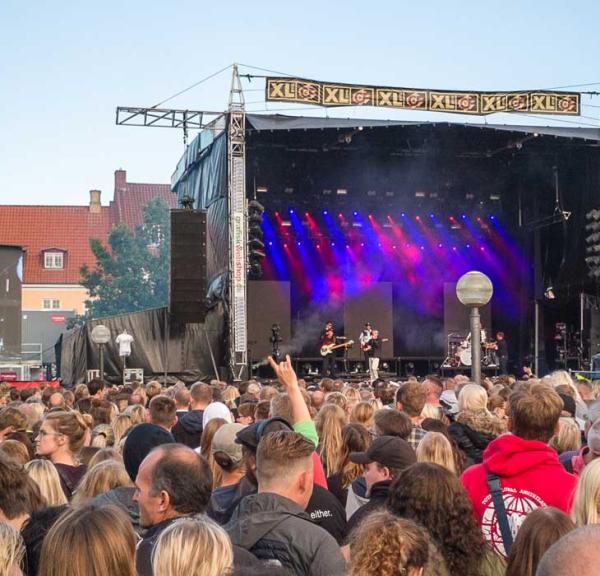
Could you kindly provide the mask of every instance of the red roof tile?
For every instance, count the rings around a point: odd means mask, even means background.
[[[123,222],[132,228],[143,223],[143,206],[158,196],[164,199],[171,208],[177,208],[177,198],[168,184],[143,184],[126,182],[126,171],[120,170],[115,173],[115,189],[114,198],[108,206],[103,206],[99,213],[92,213],[87,206],[0,205],[0,244],[22,245],[25,251],[24,266],[24,284],[78,284],[81,279],[79,270],[84,263],[93,268],[96,262],[89,244],[90,239],[100,239],[106,246],[111,226]],[[43,264],[43,252],[49,249],[59,249],[67,252],[63,269],[44,269]]]
[[[24,266],[24,283],[59,284],[78,284],[80,280],[79,268],[86,262],[90,267],[96,263],[89,244],[90,238],[97,238],[106,244],[110,226],[109,207],[102,208],[100,213],[91,213],[88,206],[5,206],[0,206],[0,243],[21,245],[25,249]],[[44,269],[43,264],[43,251],[54,248],[67,251],[63,269]]]
[[[131,228],[143,224],[143,207],[156,197],[162,198],[170,208],[178,208],[177,197],[171,190],[170,185],[155,184],[131,183],[127,182],[125,190],[116,188],[114,199],[110,204],[112,223],[124,222]]]

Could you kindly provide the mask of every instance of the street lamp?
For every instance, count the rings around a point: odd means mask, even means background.
[[[472,354],[471,371],[471,380],[478,384],[481,384],[481,326],[479,308],[487,304],[491,299],[493,292],[493,286],[491,280],[483,273],[476,271],[470,271],[462,276],[458,281],[456,287],[456,293],[459,301],[464,305],[470,308],[471,353]]]
[[[91,338],[93,342],[99,346],[100,372],[100,379],[104,381],[104,345],[108,343],[111,339],[111,335],[110,330],[106,326],[102,325],[97,325],[92,329],[91,334]]]

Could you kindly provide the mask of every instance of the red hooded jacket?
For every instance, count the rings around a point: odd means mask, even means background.
[[[514,539],[527,514],[538,508],[550,506],[555,507],[568,514],[570,511],[578,478],[566,471],[559,461],[556,452],[546,444],[540,441],[525,440],[512,434],[504,434],[491,442],[483,453],[483,463],[468,468],[461,476],[462,482],[467,491],[472,502],[477,520],[487,541],[497,553],[506,557],[500,531],[487,482],[487,471],[497,474],[500,478],[505,506]]]

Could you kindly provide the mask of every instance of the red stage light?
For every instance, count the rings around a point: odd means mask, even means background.
[[[418,221],[422,220],[420,219],[422,218],[418,215],[414,218]]]

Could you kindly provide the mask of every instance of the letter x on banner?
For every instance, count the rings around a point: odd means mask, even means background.
[[[575,116],[580,114],[581,93],[542,90],[507,92],[450,91],[426,89],[381,87],[361,85],[329,83],[296,78],[282,78],[268,77],[266,81],[266,100],[310,104],[328,107],[351,106],[369,106],[428,111],[448,112],[481,115],[503,112],[531,113]]]

